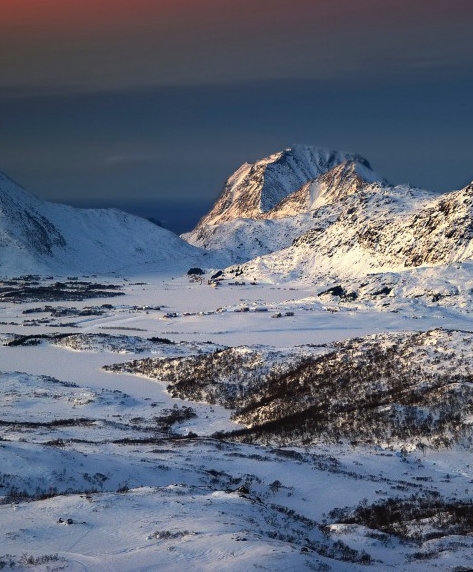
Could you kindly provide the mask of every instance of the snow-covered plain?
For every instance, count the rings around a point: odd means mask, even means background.
[[[473,466],[470,449],[463,446],[406,450],[396,441],[385,446],[325,443],[300,447],[240,443],[214,437],[215,433],[239,428],[223,406],[170,398],[165,383],[134,375],[108,373],[101,367],[147,357],[162,358],[202,355],[230,346],[249,346],[279,351],[282,361],[288,352],[319,352],[320,345],[376,333],[452,328],[473,331],[468,284],[473,275],[467,263],[450,272],[431,277],[427,268],[391,277],[399,289],[395,297],[363,295],[351,301],[323,292],[332,283],[232,284],[226,280],[218,289],[187,277],[158,274],[126,278],[100,277],[100,282],[119,287],[124,296],[72,301],[0,301],[0,431],[0,566],[17,570],[106,570],[127,571],[164,570],[465,570],[473,568],[473,536],[464,533],[396,536],[357,523],[345,524],[330,511],[365,506],[382,500],[437,494],[447,500],[470,501],[473,488]],[[449,294],[432,303],[429,292],[434,278]],[[435,521],[411,522],[409,527],[435,531]],[[28,335],[20,345],[5,345]]]

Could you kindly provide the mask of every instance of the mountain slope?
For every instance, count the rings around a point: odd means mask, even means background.
[[[281,200],[266,216],[270,218],[281,218],[287,216],[292,216],[314,210],[327,204],[331,204],[361,190],[370,184],[375,183],[385,186],[389,186],[386,180],[382,178],[373,171],[366,162],[348,160],[343,162],[305,184],[300,189]]]
[[[214,252],[227,252],[234,264],[243,264],[241,269],[248,279],[279,281],[305,279],[319,279],[325,276],[362,276],[374,272],[397,272],[425,265],[443,265],[472,259],[473,255],[473,183],[463,189],[440,196],[404,185],[393,187],[371,169],[367,161],[358,157],[346,159],[346,154],[296,147],[257,162],[252,166],[245,165],[231,178],[214,208],[186,238],[191,243]],[[314,158],[312,166],[317,163],[318,174],[291,192],[286,192],[302,181],[294,173],[293,156],[303,155],[302,148]],[[286,193],[267,192],[275,178],[272,172],[282,161],[286,168],[275,169],[278,176],[276,188],[284,188]]]
[[[471,259],[473,254],[473,182],[460,191],[450,193],[428,203],[423,209],[400,220],[394,219],[386,225],[373,224],[360,234],[360,241],[372,250],[373,244],[377,244],[377,250],[382,252],[383,256],[390,264],[401,264],[405,267],[416,267],[426,264],[442,264]]]
[[[252,277],[270,277],[274,280],[280,280],[290,276],[294,279],[332,273],[361,275],[372,272],[400,271],[425,265],[439,265],[468,260],[473,257],[473,183],[464,189],[435,198],[424,192],[400,186],[389,190],[370,186],[359,194],[350,196],[338,203],[318,209],[314,214],[314,227],[296,239],[289,248],[249,262],[244,268]]]
[[[80,209],[44,201],[25,191],[5,175],[0,172],[0,274],[56,272],[105,272],[147,265],[155,265],[161,270],[183,270],[190,265],[202,262],[202,252],[187,244],[171,232],[157,226],[146,220],[115,209]]]

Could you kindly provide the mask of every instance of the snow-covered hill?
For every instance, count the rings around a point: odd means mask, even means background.
[[[375,272],[397,272],[422,266],[442,265],[470,260],[473,254],[473,211],[472,207],[473,185],[469,185],[465,189],[438,197],[434,197],[422,191],[401,186],[392,188],[371,186],[336,203],[317,209],[313,215],[312,228],[295,239],[289,247],[250,261],[242,268],[254,277],[282,280],[286,277],[297,278],[312,278],[329,273],[341,275],[360,276]]]
[[[0,274],[7,275],[22,273],[44,273],[92,272],[101,273],[135,268],[166,271],[183,271],[191,265],[203,263],[203,254],[172,233],[146,220],[115,209],[81,209],[44,201],[27,192],[5,175],[0,172]]]
[[[318,295],[313,287],[278,288],[268,285],[228,285],[216,289],[183,277],[166,280],[159,274],[138,282],[112,277],[104,281],[110,294],[118,290],[123,294],[91,302],[70,291],[73,280],[62,284],[72,297],[51,301],[48,294],[54,279],[38,279],[35,299],[22,297],[31,291],[23,280],[10,280],[0,306],[0,522],[1,536],[0,568],[21,572],[54,570],[131,572],[150,570],[325,570],[329,571],[396,570],[411,572],[471,569],[473,507],[471,503],[472,384],[473,342],[470,307],[473,273],[462,263],[454,275],[445,269],[447,279],[461,284],[465,291],[451,291],[443,306],[431,307],[427,294],[397,295],[386,310],[387,295],[359,285],[360,298]]]

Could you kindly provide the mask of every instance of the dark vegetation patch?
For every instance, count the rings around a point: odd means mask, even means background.
[[[246,439],[270,440],[275,437],[283,442],[309,443],[315,439],[331,442],[350,441],[355,447],[357,443],[415,443],[421,448],[447,446],[464,439],[469,443],[472,435],[470,417],[473,410],[473,375],[428,373],[402,355],[397,345],[390,348],[373,347],[359,354],[351,349],[305,360],[286,374],[272,373],[260,391],[239,404],[235,417],[250,428],[234,432],[235,437]]]
[[[378,290],[372,293],[372,296],[386,296],[390,294],[392,290],[392,288],[387,286],[383,286]]]
[[[9,347],[26,346],[32,346],[47,342],[52,344],[70,348],[80,351],[85,351],[97,348],[113,352],[129,351],[135,353],[140,353],[148,350],[152,348],[154,344],[174,345],[176,343],[166,338],[154,337],[147,339],[139,336],[123,335],[112,335],[104,333],[96,333],[88,334],[67,332],[69,333],[36,334],[26,335],[13,334],[9,336],[9,340],[4,341],[4,345]],[[55,327],[67,327],[72,328],[76,324],[56,324]]]
[[[216,436],[254,442],[304,445],[319,441],[331,443],[349,442],[353,447],[360,443],[389,445],[410,444],[422,450],[447,446],[460,442],[467,446],[472,443],[473,379],[472,333],[435,330],[427,333],[381,334],[334,344],[333,350],[321,355],[302,358],[287,356],[269,359],[259,351],[242,348],[234,348],[183,358],[138,360],[107,367],[108,371],[123,371],[142,374],[166,383],[169,393],[175,397],[220,404],[235,409],[234,418],[247,428]]]
[[[120,286],[112,284],[104,284],[85,281],[69,280],[63,282],[45,283],[42,284],[37,281],[25,280],[10,280],[8,286],[3,285],[0,289],[0,301],[19,303],[30,302],[75,301],[80,301],[91,298],[105,298],[124,295]]]
[[[33,568],[46,565],[46,570],[60,570],[65,568],[64,563],[66,562],[64,558],[58,556],[58,554],[48,554],[36,556],[31,554],[23,553],[18,560],[16,556],[10,555],[4,555],[0,556],[0,570],[5,569],[11,569],[13,570],[18,567],[22,569],[29,568]],[[48,565],[51,563],[55,563],[53,569]],[[59,561],[61,564],[58,565]]]
[[[421,493],[417,493],[407,498],[395,497],[369,504],[364,500],[354,508],[335,508],[327,515],[329,523],[354,524],[360,525],[392,535],[404,540],[420,542],[452,535],[471,535],[473,531],[473,500],[444,499],[438,492],[425,490]]]
[[[331,287],[324,291],[318,294],[319,297],[326,295],[330,295],[339,298],[344,301],[353,301],[358,298],[358,294],[353,291],[348,293],[341,285],[336,285],[338,286]]]
[[[155,417],[154,419],[160,431],[169,432],[174,424],[182,423],[198,416],[193,408],[186,406],[180,406],[174,405],[172,409],[165,409],[161,411],[161,415],[159,417]]]
[[[204,270],[198,267],[192,267],[187,271],[187,275],[190,276],[201,276],[205,274]]]
[[[65,333],[63,334],[47,334],[25,335],[16,335],[13,339],[8,341],[4,343],[4,346],[12,347],[21,346],[26,346],[39,345],[41,342],[46,340],[51,341],[56,341],[69,336],[70,334]]]
[[[27,309],[22,312],[25,315],[44,313],[48,313],[52,318],[76,316],[80,317],[85,316],[98,316],[106,314],[106,310],[113,309],[112,304],[104,304],[100,306],[88,306],[81,309],[73,307],[53,306],[36,307]]]
[[[176,343],[167,338],[157,337],[150,337],[152,338],[148,338],[148,340],[154,343],[165,344],[169,345],[173,345]]]
[[[235,408],[247,396],[248,392],[255,391],[269,369],[260,352],[246,349],[243,351],[239,348],[230,348],[206,354],[196,355],[180,358],[148,358],[103,367],[106,371],[136,373],[156,379],[167,384],[167,388],[172,397],[221,404],[229,408]]]
[[[78,418],[55,419],[50,421],[36,421],[0,420],[0,426],[31,428],[47,427],[52,428],[77,426],[88,427],[92,426],[96,423],[96,419],[85,418],[82,417]]]

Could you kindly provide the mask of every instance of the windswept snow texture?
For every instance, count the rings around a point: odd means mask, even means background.
[[[146,220],[115,209],[80,209],[43,201],[25,191],[0,172],[0,275],[10,275],[22,273],[50,273],[87,272],[102,273],[112,271],[128,271],[133,268],[144,269],[182,271],[190,266],[204,262],[202,253],[189,245],[170,232]]]

